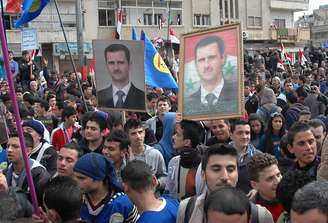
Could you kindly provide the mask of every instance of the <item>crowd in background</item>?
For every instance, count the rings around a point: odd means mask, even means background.
[[[27,51],[22,52],[22,58],[18,61],[13,60],[13,52],[9,52],[11,69],[15,82],[15,87],[27,151],[42,216],[32,216],[31,197],[25,170],[7,81],[3,80],[0,85],[0,130],[0,167],[2,171],[0,177],[0,220],[11,222],[148,222],[184,223],[245,222],[279,223],[328,222],[328,140],[325,135],[328,125],[328,77],[327,50],[318,48],[304,48],[305,62],[286,62],[282,68],[278,66],[282,53],[276,49],[257,50],[252,55],[246,50],[244,54],[244,94],[245,111],[241,119],[218,119],[203,121],[185,120],[177,110],[177,94],[173,90],[147,86],[146,112],[101,111],[97,107],[96,88],[93,75],[84,80],[79,73],[69,72],[58,73],[49,69],[47,58],[42,58],[40,64],[36,64]]]

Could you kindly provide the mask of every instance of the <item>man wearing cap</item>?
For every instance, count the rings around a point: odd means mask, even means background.
[[[84,194],[83,204],[82,205],[80,215],[83,220],[100,223],[106,223],[111,222],[120,223],[127,222],[125,223],[136,222],[138,215],[137,209],[136,208],[129,199],[122,191],[122,187],[117,180],[114,167],[111,162],[102,155],[94,152],[86,154],[79,159],[74,166],[74,175],[79,184],[81,190]]]
[[[51,176],[55,174],[57,169],[56,168],[57,154],[52,145],[51,145],[43,138],[45,129],[41,122],[34,120],[23,121],[23,127],[24,131],[28,133],[32,136],[34,145],[32,150],[30,154],[30,158],[34,159],[42,164],[47,170]]]

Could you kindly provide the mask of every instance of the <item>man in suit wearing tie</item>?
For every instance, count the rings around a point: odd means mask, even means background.
[[[238,88],[237,84],[224,79],[223,74],[223,69],[226,58],[224,42],[219,36],[211,36],[201,40],[196,44],[195,51],[195,62],[200,80],[200,87],[197,91],[186,98],[184,102],[185,114],[189,115],[204,114],[210,114],[220,112],[233,112],[237,110],[238,102]]]
[[[106,65],[109,74],[112,80],[111,86],[97,92],[98,104],[99,107],[116,108],[124,108],[134,110],[145,110],[145,92],[135,87],[130,80],[129,74],[131,65],[130,58],[130,51],[124,44],[110,44],[105,50],[104,53]]]

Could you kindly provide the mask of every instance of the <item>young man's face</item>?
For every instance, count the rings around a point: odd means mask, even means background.
[[[320,149],[323,143],[326,133],[325,134],[323,126],[320,126],[316,128],[311,127],[311,130],[316,140],[317,144],[318,147],[316,148]]]
[[[156,106],[157,102],[157,98],[154,98],[149,101],[147,101],[147,108],[150,109],[154,109]]]
[[[66,118],[65,122],[69,125],[67,126],[73,126],[77,120],[77,115],[75,114],[73,115],[72,115]]]
[[[62,147],[59,152],[58,154],[57,161],[57,169],[58,175],[67,176],[72,176],[73,174],[73,168],[78,159],[78,153],[76,150],[68,148]]]
[[[230,155],[211,155],[208,160],[205,171],[203,174],[204,179],[207,185],[207,187],[210,192],[221,186],[228,185],[235,187],[237,183],[238,179],[237,158]]]
[[[157,108],[158,115],[161,116],[165,114],[165,113],[170,111],[171,107],[169,103],[165,101],[158,101]]]
[[[78,183],[80,188],[82,192],[86,194],[91,193],[96,191],[103,182],[101,181],[96,181],[89,177],[85,175],[78,172],[74,172],[74,177]]]
[[[213,120],[211,124],[211,130],[216,137],[220,140],[224,141],[228,139],[229,139],[230,135],[230,129],[229,125],[228,125],[223,121],[225,120]]]
[[[250,127],[247,123],[247,125],[236,125],[234,131],[231,136],[233,142],[236,149],[239,150],[247,147],[250,141]]]
[[[219,48],[217,43],[212,43],[205,46],[201,47],[196,50],[196,67],[200,78],[202,83],[218,83],[222,78],[222,69],[224,65],[225,61],[225,59],[224,55],[221,55]]]
[[[292,92],[293,90],[293,84],[290,82],[284,84],[284,88],[285,92]]]
[[[128,130],[128,133],[132,148],[133,147],[137,147],[142,146],[144,145],[145,131],[142,127],[137,127],[139,128],[133,128]]]
[[[103,149],[102,151],[103,155],[113,162],[114,164],[117,163],[122,162],[125,154],[123,150],[120,149],[120,142],[112,141],[107,141],[107,139],[104,143]]]
[[[328,219],[327,220],[327,216],[317,209],[313,209],[306,211],[302,214],[300,214],[292,210],[291,211],[291,223],[327,223]]]
[[[311,117],[311,115],[310,114],[306,114],[304,115],[300,115],[298,121],[302,123],[308,123],[310,121]]]
[[[236,214],[228,215],[224,213],[212,210],[209,210],[207,214],[207,222],[210,223],[248,223],[248,217],[246,211],[244,214],[240,215],[241,214]]]
[[[188,144],[187,140],[184,139],[183,133],[183,129],[182,129],[180,124],[176,124],[176,128],[175,133],[172,138],[173,144],[174,149],[179,150],[181,150],[188,146]]]
[[[41,139],[41,137],[33,128],[26,126],[24,127],[23,128],[24,132],[25,132],[29,133],[32,137],[33,138],[34,146],[37,146],[37,143],[39,143]]]
[[[278,185],[282,178],[282,176],[278,167],[276,164],[270,166],[265,168],[259,172],[259,177],[257,181],[251,181],[251,184],[253,188],[257,190],[261,197],[268,201],[271,201],[276,199],[276,190]]]
[[[11,137],[13,138],[9,138],[7,144],[7,153],[9,161],[13,163],[18,163],[16,162],[22,161],[22,157],[20,144],[19,139],[18,137]]]
[[[292,145],[288,144],[288,150],[295,155],[296,158],[298,163],[301,167],[303,167],[313,162],[316,157],[317,153],[317,145],[313,134],[310,130],[305,131],[296,133],[293,141]]]
[[[87,121],[86,126],[84,132],[85,136],[84,136],[87,141],[95,141],[104,136],[104,131],[101,131],[99,126],[97,122],[93,121]]]

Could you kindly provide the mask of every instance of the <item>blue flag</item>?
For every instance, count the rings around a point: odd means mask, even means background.
[[[132,30],[132,40],[139,40],[135,27],[133,25]]]
[[[17,28],[26,23],[34,19],[38,16],[39,16],[45,6],[48,4],[49,0],[24,0],[22,8],[23,13],[22,14],[22,15],[17,21],[15,25],[16,29]]]
[[[176,82],[172,76],[170,71],[166,65],[162,58],[144,32],[145,31],[141,31],[141,40],[144,40],[145,54],[144,59],[145,57],[145,61],[144,63],[145,67],[146,79],[146,84],[150,86],[157,87],[165,88],[178,89],[178,86]]]

